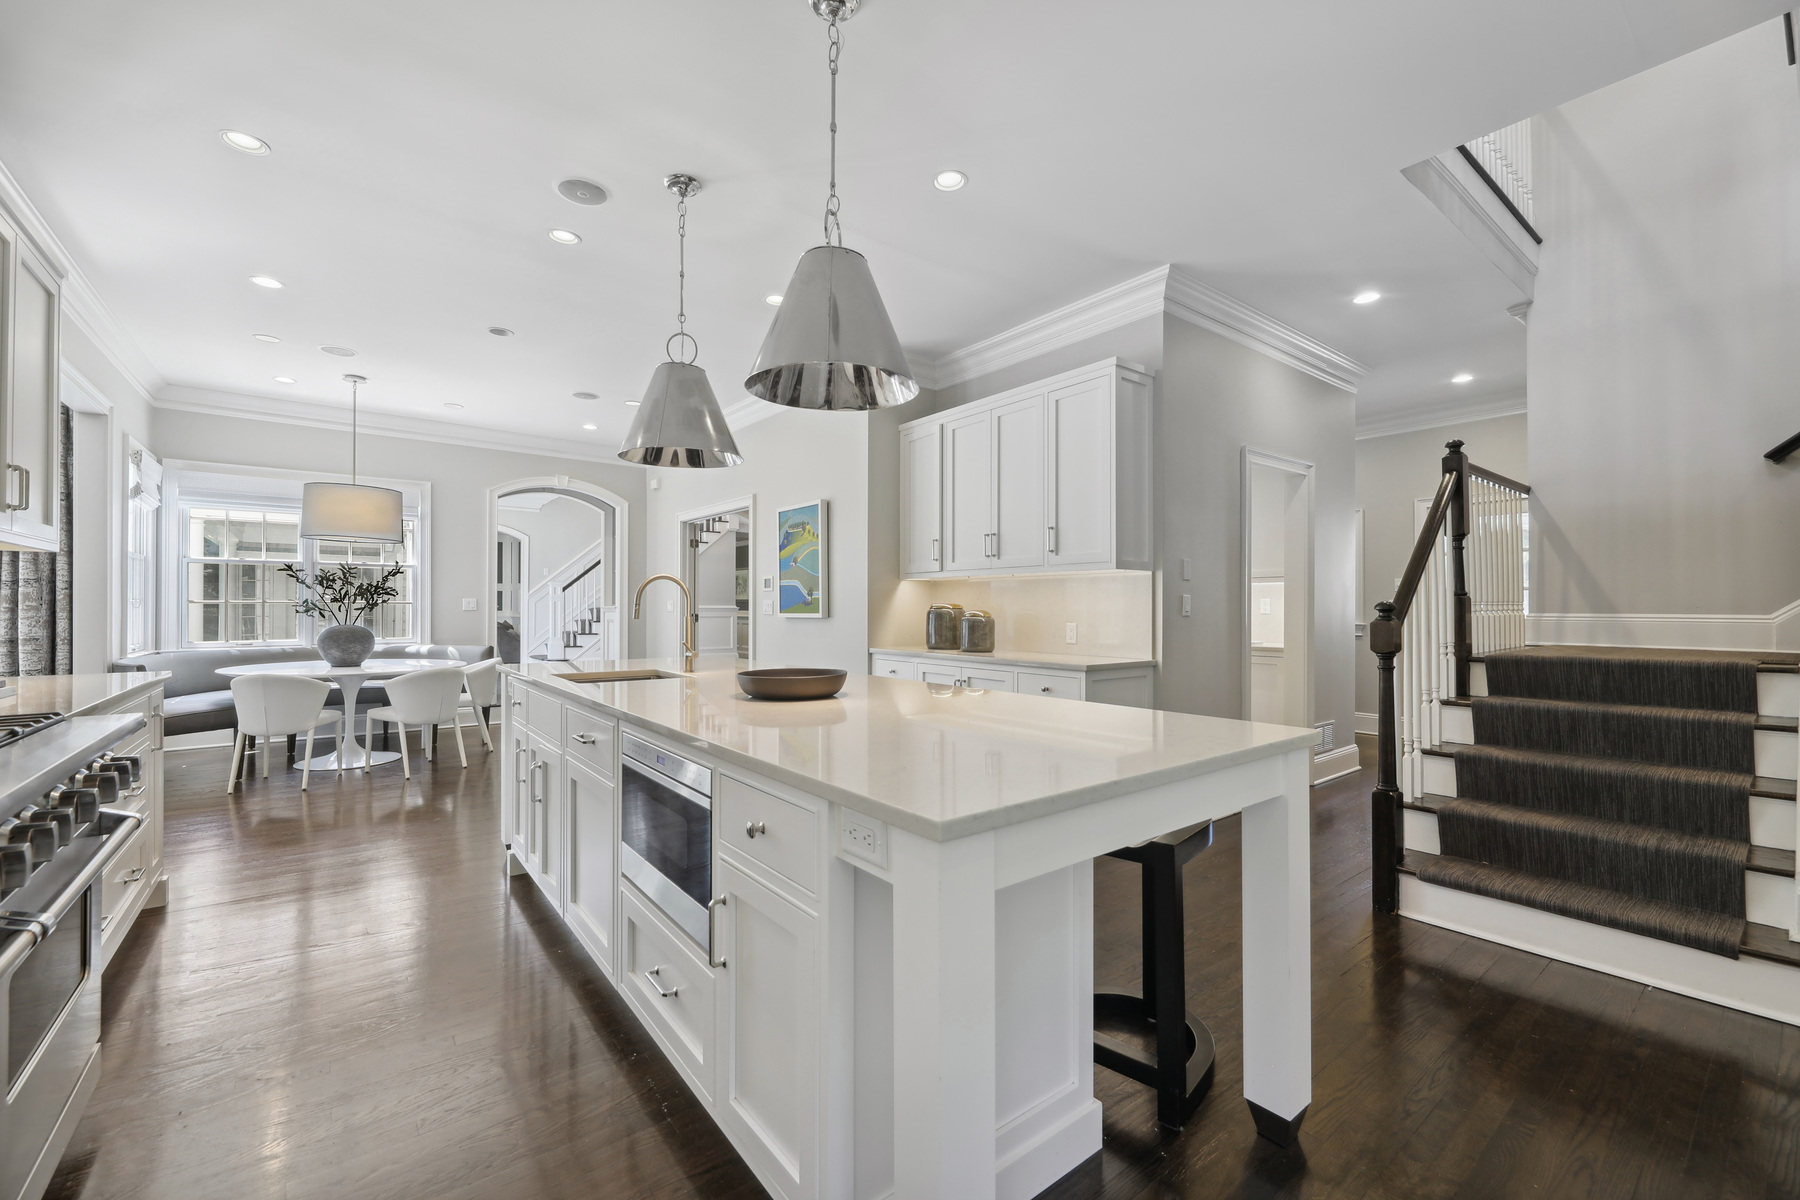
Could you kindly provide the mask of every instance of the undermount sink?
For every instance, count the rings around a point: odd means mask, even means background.
[[[660,679],[681,679],[687,677],[678,673],[646,668],[605,671],[583,672],[557,674],[557,678],[578,683],[597,683],[638,681]]]

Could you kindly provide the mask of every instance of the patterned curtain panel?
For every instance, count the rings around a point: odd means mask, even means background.
[[[60,549],[57,553],[10,551],[0,552],[0,676],[72,674],[72,465],[72,412],[65,406],[60,411],[58,489]]]

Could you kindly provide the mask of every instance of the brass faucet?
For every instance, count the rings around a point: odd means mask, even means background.
[[[660,580],[666,580],[675,584],[681,590],[684,600],[684,636],[682,641],[685,671],[692,672],[695,668],[696,651],[694,644],[694,630],[695,618],[692,595],[686,583],[677,576],[669,574],[657,574],[645,579],[637,590],[634,603],[633,620],[642,618],[642,596],[650,584]]]

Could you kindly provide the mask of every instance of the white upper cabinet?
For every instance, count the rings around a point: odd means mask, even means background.
[[[7,549],[58,550],[57,466],[58,448],[60,286],[56,275],[32,251],[4,216],[0,214],[0,456],[4,462],[4,479],[0,486],[0,545]]]
[[[934,424],[907,431],[901,438],[901,518],[902,572],[909,575],[936,573],[942,566],[942,546],[943,432],[940,426]]]
[[[901,429],[901,571],[911,577],[1152,568],[1151,377],[1140,369],[1113,359],[909,423]],[[929,487],[934,471],[941,485],[934,495]]]

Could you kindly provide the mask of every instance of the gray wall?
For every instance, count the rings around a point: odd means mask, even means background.
[[[1159,673],[1158,708],[1233,717],[1243,714],[1245,647],[1243,547],[1243,452],[1246,446],[1311,463],[1314,468],[1314,719],[1337,721],[1339,745],[1349,742],[1354,725],[1353,617],[1354,396],[1247,347],[1174,317],[1165,317],[1156,444],[1160,496],[1159,579],[1162,667]],[[1183,593],[1193,596],[1193,616],[1180,616]],[[1183,557],[1192,559],[1192,580],[1180,579]]]
[[[1800,511],[1800,460],[1772,466],[1760,454],[1800,428],[1800,172],[1800,112],[1793,69],[1782,59],[1780,25],[1771,22],[1551,111],[1534,123],[1536,216],[1545,238],[1528,333],[1529,446],[1533,495],[1533,607],[1543,613],[1769,614],[1800,597],[1800,556],[1789,552]]]
[[[499,523],[529,538],[529,590],[565,566],[604,535],[606,518],[600,508],[566,496],[557,496],[536,512],[501,507],[499,511]]]
[[[1354,619],[1363,623],[1371,619],[1374,603],[1392,598],[1394,580],[1401,575],[1414,544],[1413,519],[1414,500],[1433,496],[1440,481],[1445,442],[1460,437],[1472,462],[1521,482],[1531,483],[1527,470],[1527,417],[1521,414],[1358,440],[1356,444],[1356,504],[1364,513],[1364,602]],[[1364,639],[1356,639],[1356,709],[1359,714],[1376,713],[1376,675],[1374,658]]]
[[[631,506],[631,578],[642,576],[644,470],[639,468],[363,433],[359,440],[359,470],[372,476],[431,482],[431,639],[440,643],[486,643],[494,598],[485,584],[492,548],[486,544],[487,488],[517,479],[562,474],[604,487],[624,497]],[[155,412],[153,449],[162,458],[303,471],[341,472],[347,467],[349,436],[345,431],[162,409]],[[478,610],[462,612],[461,599],[478,598]]]

